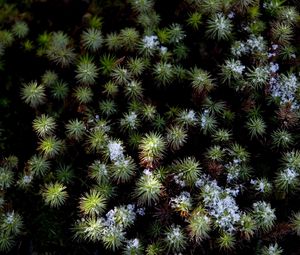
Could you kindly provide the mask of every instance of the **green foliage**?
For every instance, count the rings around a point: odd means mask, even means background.
[[[35,108],[40,105],[45,103],[46,99],[45,88],[43,85],[38,85],[38,83],[34,81],[28,83],[23,85],[23,87],[21,91],[21,96],[24,101],[32,107]]]
[[[174,167],[177,173],[182,175],[183,180],[186,181],[187,185],[192,187],[195,183],[200,175],[200,170],[201,170],[199,162],[193,157],[188,157],[181,160],[176,161]]]
[[[159,180],[151,173],[150,173],[146,170],[145,169],[146,172],[138,179],[135,190],[134,191],[134,196],[137,197],[139,205],[140,204],[145,204],[149,206],[158,201],[160,196],[161,191],[163,187]]]
[[[211,77],[209,73],[203,70],[196,68],[195,68],[190,71],[191,81],[192,87],[196,93],[206,92],[206,93],[212,90],[214,87],[213,79]]]
[[[79,86],[75,89],[74,94],[74,96],[78,103],[82,104],[86,104],[92,101],[93,93],[92,89],[89,87],[83,86]]]
[[[98,76],[98,69],[94,63],[93,63],[91,58],[88,56],[84,56],[82,57],[81,57],[78,64],[77,63],[77,68],[76,73],[77,73],[75,77],[80,84],[86,85],[90,85],[95,84],[97,76]]]
[[[211,219],[205,215],[205,213],[198,209],[195,209],[195,210],[192,214],[188,220],[189,224],[188,223],[188,228],[190,237],[196,241],[196,242],[200,242],[204,239],[208,238],[209,236],[208,232],[209,233],[211,229]]]
[[[101,195],[99,191],[95,190],[90,190],[90,192],[86,193],[80,198],[79,207],[82,214],[92,216],[99,215],[105,210],[106,206],[106,198]]]
[[[55,119],[53,117],[42,114],[42,115],[33,120],[33,128],[35,132],[36,132],[38,136],[43,137],[51,135],[53,135],[56,125]]]
[[[67,124],[66,125],[66,133],[69,138],[77,140],[81,140],[84,135],[86,131],[86,127],[83,121],[76,119],[72,120],[69,120]]]
[[[207,28],[206,32],[208,37],[213,39],[220,40],[229,40],[231,36],[232,32],[232,27],[231,21],[222,14],[216,14],[208,21]]]
[[[0,253],[9,254],[21,253],[28,249],[35,254],[57,254],[67,250],[71,254],[158,254],[296,254],[298,248],[289,241],[300,234],[300,220],[298,204],[300,163],[299,136],[300,105],[298,41],[300,4],[296,1],[272,0],[189,0],[172,2],[147,0],[109,1],[0,1],[0,106],[1,110],[0,133]],[[70,225],[75,239],[82,242],[70,242]]]
[[[167,133],[166,140],[168,144],[172,151],[175,151],[179,149],[186,143],[187,139],[188,136],[186,131],[183,127],[175,125],[176,126],[171,126],[171,127],[167,129]]]
[[[235,239],[233,235],[231,233],[223,232],[217,240],[218,245],[221,251],[222,250],[232,250],[234,248],[235,244]]]
[[[126,182],[130,180],[133,176],[134,175],[136,170],[136,166],[132,158],[130,157],[127,158],[115,161],[110,167],[110,170],[112,178],[119,183],[120,182]]]
[[[39,142],[38,150],[42,153],[44,157],[49,158],[53,158],[61,153],[62,153],[63,145],[64,145],[63,141],[59,139],[54,136],[46,136],[48,137],[41,138]]]
[[[44,176],[50,169],[51,165],[49,160],[48,160],[44,157],[40,155],[34,155],[28,160],[27,164],[27,167],[29,171],[33,173],[33,175],[42,176]]]
[[[66,189],[66,186],[65,186],[60,183],[56,182],[57,183],[50,183],[45,185],[41,192],[42,192],[42,196],[44,200],[45,204],[49,205],[50,207],[57,208],[63,205],[65,202],[68,196]]]
[[[48,38],[46,37],[47,42],[46,40],[47,47],[46,54],[49,59],[58,65],[63,68],[67,67],[74,62],[75,58],[74,48],[72,46],[70,38],[64,32],[60,31],[59,32],[55,32],[50,35],[49,41],[48,43]]]
[[[87,30],[82,33],[82,43],[85,49],[89,50],[93,52],[97,51],[102,45],[104,40],[102,36],[101,31],[94,28],[88,28]]]
[[[183,231],[182,230],[179,226],[171,226],[166,230],[164,239],[168,253],[172,250],[174,252],[179,252],[184,250],[186,245],[186,238]]]
[[[250,118],[246,124],[247,128],[248,128],[249,132],[251,138],[262,136],[266,131],[266,127],[265,123],[262,118],[258,117],[256,118]]]
[[[166,143],[164,139],[160,134],[156,133],[149,133],[144,136],[141,140],[139,147],[139,156],[141,165],[148,167],[153,167],[153,164],[158,163],[159,160],[163,158],[166,147]]]

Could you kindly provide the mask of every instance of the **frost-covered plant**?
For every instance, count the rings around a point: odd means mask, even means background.
[[[276,243],[275,244],[271,244],[268,246],[266,246],[262,247],[261,251],[260,252],[261,255],[279,255],[283,254],[283,251],[281,247]]]
[[[260,229],[263,231],[268,231],[273,227],[274,223],[275,219],[276,221],[275,209],[272,209],[269,203],[267,203],[264,201],[258,201],[253,204],[253,211],[252,213],[255,220],[259,229]]]
[[[180,252],[184,250],[186,245],[186,238],[183,231],[180,227],[181,226],[171,226],[166,230],[164,239],[168,253],[171,251],[176,252]]]
[[[298,180],[299,173],[294,169],[291,168],[287,168],[277,173],[277,175],[275,179],[275,185],[279,192],[287,193],[290,192],[294,192],[297,188],[299,185],[299,178]]]
[[[226,16],[220,13],[218,13],[209,19],[206,32],[208,37],[213,39],[220,40],[229,40],[231,36],[233,26],[230,19],[226,18]]]

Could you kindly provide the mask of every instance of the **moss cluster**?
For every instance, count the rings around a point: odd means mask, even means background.
[[[0,252],[15,254],[128,254],[132,255],[191,254],[290,254],[299,252],[300,214],[299,202],[300,165],[299,131],[300,104],[299,59],[300,6],[298,1],[266,0],[187,0],[165,1],[144,0],[110,1],[106,0],[74,1],[17,0],[0,2],[0,109],[4,111],[0,123]]]

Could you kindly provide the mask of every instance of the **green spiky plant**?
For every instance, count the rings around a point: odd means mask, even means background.
[[[38,85],[38,83],[34,81],[33,81],[26,84],[24,84],[21,93],[22,99],[28,104],[32,107],[35,108],[39,105],[44,104],[46,99],[45,89],[43,85]]]
[[[141,165],[145,166],[146,167],[153,167],[153,164],[157,163],[159,160],[163,158],[166,146],[166,143],[164,139],[160,134],[154,133],[150,133],[145,135],[141,140],[139,147],[139,156]]]
[[[141,176],[137,182],[136,188],[135,188],[134,192],[134,196],[137,197],[139,204],[143,204],[150,205],[158,201],[163,187],[160,181],[152,173],[148,173],[149,170]]]
[[[57,182],[56,183],[52,183],[46,184],[42,191],[42,196],[44,200],[45,204],[49,205],[50,207],[57,208],[63,205],[65,202],[68,196],[68,194],[65,186]]]
[[[86,193],[80,198],[79,207],[82,214],[87,215],[93,216],[101,214],[105,209],[106,205],[106,201],[105,197],[102,196],[99,191],[95,190],[89,190],[91,191]]]

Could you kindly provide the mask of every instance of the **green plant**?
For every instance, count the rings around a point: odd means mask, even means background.
[[[62,206],[65,202],[68,196],[65,186],[57,182],[53,183],[50,183],[45,185],[41,192],[42,192],[42,196],[44,200],[45,204],[49,205],[51,207],[56,208]]]
[[[141,99],[143,96],[143,90],[141,82],[133,80],[132,80],[126,84],[124,90],[124,95],[130,99]]]
[[[87,147],[88,151],[93,152],[99,152],[104,149],[107,137],[106,133],[101,129],[95,129],[91,131],[87,138]]]
[[[167,251],[168,254],[171,251],[175,252],[179,252],[184,251],[187,243],[186,238],[183,231],[180,226],[171,226],[170,228],[169,226],[165,233],[165,237],[164,240],[166,245]]]
[[[158,201],[163,187],[161,183],[149,170],[145,170],[142,176],[137,180],[136,187],[134,191],[134,195],[137,199],[139,204],[145,204],[149,206]]]
[[[61,153],[64,145],[64,142],[54,136],[46,136],[48,137],[41,138],[39,142],[38,150],[42,152],[44,157],[49,158],[53,158]]]
[[[113,226],[103,233],[101,238],[105,248],[110,250],[114,251],[122,246],[122,245],[125,240],[125,234],[122,230],[122,229],[118,227]]]
[[[222,129],[218,129],[213,135],[213,137],[214,141],[219,142],[226,142],[230,141],[231,137],[232,137],[232,133],[228,130]]]
[[[188,18],[187,20],[187,24],[196,30],[198,30],[200,26],[202,23],[202,14],[199,12],[192,12],[194,13],[190,13]]]
[[[0,30],[0,41],[1,45],[5,46],[3,47],[7,47],[11,46],[14,40],[13,34],[10,31],[6,30]]]
[[[7,189],[8,188],[13,184],[14,178],[13,172],[9,169],[1,167],[0,170],[0,186],[1,190]]]
[[[217,161],[222,161],[223,157],[224,159],[225,154],[224,149],[223,149],[219,146],[218,145],[214,145],[209,148],[208,149],[206,153],[206,157],[210,160]]]
[[[294,169],[290,168],[287,168],[277,173],[275,180],[275,186],[279,192],[283,192],[285,194],[291,192],[295,192],[295,191],[299,186],[299,181],[298,177],[299,175]]]
[[[276,22],[278,23],[273,24],[271,32],[272,32],[272,36],[274,41],[280,44],[285,45],[289,44],[293,37],[293,28],[288,24],[280,22]]]
[[[19,38],[23,38],[26,37],[29,31],[29,27],[28,26],[25,22],[21,21],[19,21],[15,23],[12,28],[12,31],[15,36]]]
[[[46,40],[47,48],[46,53],[48,58],[52,61],[58,65],[63,68],[67,67],[73,63],[75,59],[75,57],[74,48],[72,47],[70,38],[66,34],[61,31],[57,32],[53,32],[50,36],[49,38],[47,34]]]
[[[74,94],[74,96],[78,103],[82,104],[86,104],[92,101],[93,96],[93,92],[91,88],[89,87],[83,86],[79,86],[75,89]]]
[[[300,212],[296,212],[298,213],[293,213],[292,217],[291,218],[292,229],[293,229],[298,236],[300,236]]]
[[[134,28],[125,28],[121,30],[120,33],[119,37],[123,48],[124,48],[128,51],[133,51],[136,47],[138,43],[139,39],[139,35],[138,31]]]
[[[162,85],[165,86],[173,81],[175,73],[173,67],[170,63],[164,62],[160,62],[156,64],[155,65],[153,71],[154,77],[157,82]]]
[[[139,239],[135,238],[135,239],[128,240],[125,246],[124,247],[122,254],[125,255],[139,255],[143,254],[143,248]]]
[[[98,70],[99,70],[96,65],[92,62],[92,58],[86,55],[86,56],[81,57],[77,65],[76,75],[75,77],[80,84],[87,85],[91,85],[95,84],[96,80],[98,76]]]
[[[201,93],[203,92],[206,93],[210,92],[214,87],[215,86],[210,74],[207,72],[201,69],[197,68],[193,68],[190,72],[190,76],[192,87],[195,92],[200,94]]]
[[[206,33],[209,38],[220,40],[229,40],[231,36],[232,32],[233,25],[232,25],[231,21],[222,14],[218,13],[220,14],[216,14],[210,18],[208,22],[207,27]]]
[[[258,117],[256,118],[251,118],[247,121],[246,125],[249,131],[250,137],[252,138],[261,136],[265,134],[266,130],[266,125],[262,118]]]
[[[74,180],[75,175],[72,166],[69,165],[59,164],[58,168],[56,170],[56,175],[58,182],[62,183],[66,185],[67,184],[71,184]]]
[[[104,39],[103,39],[101,31],[97,29],[93,28],[88,28],[87,30],[82,33],[81,40],[84,47],[84,48],[93,52],[95,52],[102,46]]]
[[[166,147],[166,143],[162,136],[160,134],[156,133],[149,133],[144,136],[141,140],[139,147],[139,153],[140,163],[142,166],[149,167],[154,167],[154,166],[159,160],[163,158]]]
[[[132,178],[135,173],[136,169],[136,166],[132,158],[130,157],[127,158],[118,160],[113,163],[110,167],[110,172],[113,179],[119,183],[120,182],[127,182]]]
[[[54,118],[53,117],[42,114],[42,115],[38,117],[33,120],[33,128],[35,132],[36,132],[38,136],[43,137],[51,135],[53,135],[54,131],[56,127],[56,123]]]
[[[167,31],[170,44],[171,43],[172,43],[176,44],[182,41],[185,36],[186,36],[185,33],[182,28],[180,24],[172,23],[174,24],[171,24]]]
[[[282,248],[279,247],[277,243],[273,244],[268,245],[270,246],[263,246],[261,249],[260,254],[263,255],[279,255],[283,254],[283,252]]]
[[[82,196],[81,197],[79,203],[79,207],[82,214],[86,215],[93,216],[101,215],[104,210],[105,210],[106,206],[106,199],[99,191],[95,190],[91,190]]]
[[[116,113],[117,113],[117,111],[116,106],[117,108],[115,101],[108,99],[107,100],[101,101],[99,104],[99,106],[101,113],[109,117],[110,116]]]
[[[116,66],[112,71],[111,76],[115,83],[119,85],[123,85],[129,83],[131,80],[132,75],[129,71],[129,70],[120,66]]]
[[[114,32],[107,34],[105,39],[105,43],[107,47],[110,51],[114,51],[118,50],[122,47],[122,43],[121,36],[118,34]]]
[[[221,251],[222,250],[232,250],[234,247],[236,242],[234,237],[233,234],[225,232],[222,232],[220,236],[217,240],[218,245]]]
[[[86,131],[86,127],[83,121],[76,119],[72,120],[69,120],[65,127],[66,127],[66,133],[68,138],[74,139],[78,141],[82,139]]]
[[[193,157],[187,157],[182,160],[176,160],[174,164],[174,168],[176,171],[176,173],[182,175],[183,180],[187,183],[188,186],[192,187],[198,179],[199,175],[200,177],[200,172],[201,168],[200,167],[200,163]]]
[[[67,83],[63,81],[59,80],[59,81],[54,82],[50,89],[51,90],[51,94],[53,98],[58,100],[62,100],[66,98],[69,92],[69,87]]]
[[[204,211],[198,208],[194,210],[188,220],[188,225],[187,227],[189,232],[189,236],[197,242],[197,243],[209,237],[208,233],[210,232],[211,228],[211,219],[206,215]]]
[[[120,123],[121,127],[125,130],[132,131],[130,130],[135,130],[139,127],[140,123],[140,119],[139,121],[138,116],[135,111],[132,111],[128,113],[124,113],[123,117],[120,121]]]
[[[243,214],[241,217],[240,221],[241,223],[241,227],[240,232],[241,230],[242,235],[246,240],[250,240],[254,235],[257,227],[256,228],[256,223],[252,217],[248,214]]]
[[[81,219],[76,222],[73,228],[74,236],[74,238],[78,239],[91,241],[93,242],[100,241],[103,231],[104,227],[104,223],[102,219],[101,218],[91,217],[87,217]]]
[[[127,62],[127,65],[129,70],[132,74],[134,76],[138,76],[142,74],[145,70],[147,66],[147,61],[141,58],[135,57],[136,58],[131,57]]]
[[[27,167],[29,171],[33,173],[33,175],[40,176],[44,176],[50,169],[51,165],[49,160],[44,157],[40,155],[33,155],[28,161],[26,167]]]
[[[179,149],[186,143],[188,135],[186,130],[182,127],[177,125],[174,125],[167,129],[167,133],[166,140],[168,144],[172,151],[175,151]]]
[[[144,104],[141,110],[142,118],[149,121],[153,121],[156,116],[157,112],[156,107],[154,105],[148,104]]]
[[[34,81],[24,84],[21,90],[21,96],[24,101],[32,107],[35,108],[40,105],[45,103],[46,99],[45,87],[42,85],[37,85],[39,84],[35,81]]]
[[[197,122],[198,119],[197,118],[196,112],[193,110],[183,110],[179,112],[178,115],[177,119],[176,119],[179,125],[187,126],[195,126]]]
[[[252,211],[253,218],[256,222],[257,223],[257,227],[263,231],[268,231],[273,227],[275,219],[276,219],[275,210],[271,208],[270,204],[267,203],[263,201],[260,201],[253,204],[253,213]]]
[[[282,129],[277,129],[279,130],[275,130],[272,134],[272,142],[275,147],[280,148],[287,148],[293,144],[294,142],[294,140],[291,134],[286,130]]]

